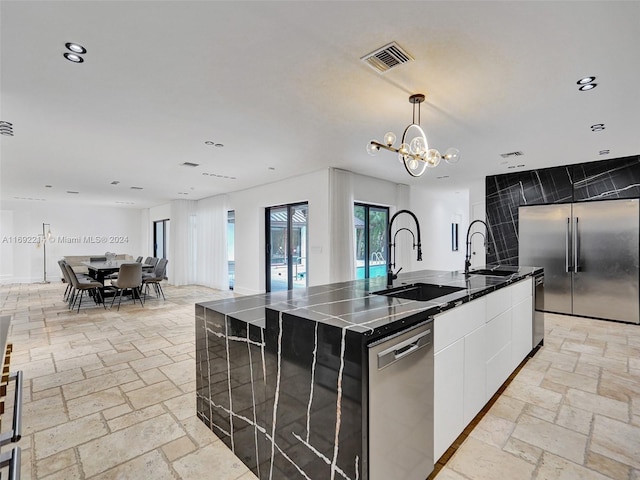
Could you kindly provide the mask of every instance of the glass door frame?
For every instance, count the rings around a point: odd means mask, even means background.
[[[170,219],[165,219],[161,220],[153,221],[153,253],[154,257],[159,258],[167,258],[167,224]],[[162,224],[162,235],[163,239],[162,246],[162,256],[158,255],[157,228],[157,224]]]
[[[308,287],[308,241],[309,237],[308,232],[308,202],[298,202],[298,203],[265,207],[265,292],[272,292],[271,271],[272,246],[271,243],[271,211],[277,209],[286,209],[286,248],[285,255],[287,266],[287,290],[294,289],[294,252],[292,252],[293,224],[293,215],[296,208],[303,206],[307,207],[307,221],[306,226],[307,232],[305,236],[307,262],[305,276],[305,283]]]

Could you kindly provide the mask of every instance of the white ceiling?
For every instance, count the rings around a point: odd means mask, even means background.
[[[14,137],[1,136],[1,201],[81,201],[88,204],[145,208],[179,198],[195,199],[235,191],[332,166],[397,182],[436,188],[461,188],[493,174],[640,154],[640,2],[402,1],[163,1],[2,1],[0,5],[1,39],[1,81],[0,120],[13,122]],[[461,162],[453,166],[443,164],[414,180],[389,151],[370,158],[364,145],[391,130],[399,135],[411,121],[412,108],[407,98],[413,93],[426,93],[421,122],[432,146],[442,151],[453,145],[461,150]],[[416,60],[379,75],[359,58],[394,40]],[[75,65],[62,57],[67,41],[86,46],[85,63]],[[598,88],[579,93],[576,80],[589,75],[597,76]],[[525,155],[506,162],[499,154],[518,150]],[[591,124],[605,123],[604,131],[591,132]],[[179,166],[185,161],[200,164],[196,169]],[[223,149],[205,145],[205,140],[224,144]],[[203,175],[208,172],[236,179]]]

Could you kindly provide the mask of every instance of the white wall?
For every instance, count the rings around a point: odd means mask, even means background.
[[[2,205],[0,244],[0,283],[22,283],[43,281],[44,247],[36,247],[38,234],[42,235],[42,223],[49,223],[54,240],[46,244],[47,267],[47,280],[58,281],[61,277],[57,260],[66,255],[104,255],[106,251],[137,256],[141,250],[141,210],[110,207],[96,207],[79,204],[66,204],[22,202],[7,202]],[[22,243],[15,242],[23,239]]]
[[[410,210],[416,214],[421,226],[423,261],[418,263],[414,254],[411,260],[411,270],[431,269],[440,270],[464,270],[465,242],[465,236],[469,218],[469,190],[436,190],[429,188],[412,187],[410,197]],[[451,224],[456,222],[459,224],[458,251],[452,251],[451,236]]]
[[[329,218],[328,194],[329,184],[329,170],[322,170],[313,173],[296,177],[246,190],[231,193],[228,197],[229,210],[235,210],[235,291],[242,294],[260,293],[265,291],[265,207],[302,202],[309,202],[309,222],[308,226],[309,244],[308,275],[310,285],[322,285],[330,282],[329,262],[329,236],[328,232]]]

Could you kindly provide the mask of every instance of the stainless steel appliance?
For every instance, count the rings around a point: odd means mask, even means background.
[[[424,480],[434,469],[433,416],[433,319],[429,320],[417,326],[370,344],[368,352],[369,380],[368,433],[368,480],[388,480],[393,478],[407,480]]]
[[[519,208],[519,264],[544,267],[544,311],[591,317],[635,323],[640,323],[639,252],[640,211],[638,199],[630,199],[541,206],[525,206]]]
[[[534,349],[543,342],[544,338],[544,273],[534,275],[533,280],[533,309],[532,348]]]

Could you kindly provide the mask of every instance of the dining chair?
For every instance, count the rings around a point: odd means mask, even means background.
[[[154,266],[154,268],[157,264],[159,260],[157,257],[151,257],[151,258],[147,263]]]
[[[101,292],[103,285],[99,282],[89,278],[84,278],[80,280],[72,268],[68,263],[65,263],[65,267],[74,289],[74,293],[69,301],[70,309],[73,309],[77,300],[78,300],[78,306],[77,312],[79,312],[81,305],[84,291],[88,291],[93,297],[96,304],[101,303],[106,310]],[[80,297],[78,299],[77,292],[80,291]]]
[[[153,264],[151,263],[152,261],[152,257],[148,256],[150,257],[146,257],[146,260],[145,258],[144,264],[149,265]]]
[[[142,282],[145,287],[145,300],[149,289],[149,284],[153,285],[157,299],[162,293],[163,300],[166,300],[161,285],[161,283],[165,276],[168,260],[164,258],[161,258],[154,269],[153,273],[144,274]]]
[[[136,260],[134,261],[137,263],[141,263],[143,259],[143,257],[142,256],[138,256]]]
[[[143,306],[141,293],[142,281],[142,264],[138,263],[125,263],[120,266],[117,279],[112,280],[111,285],[116,291],[112,300],[111,307],[112,308],[117,295],[119,297],[118,310],[119,310],[122,298],[122,294],[125,289],[132,289],[132,298],[135,305],[136,296],[138,297],[142,306]]]

